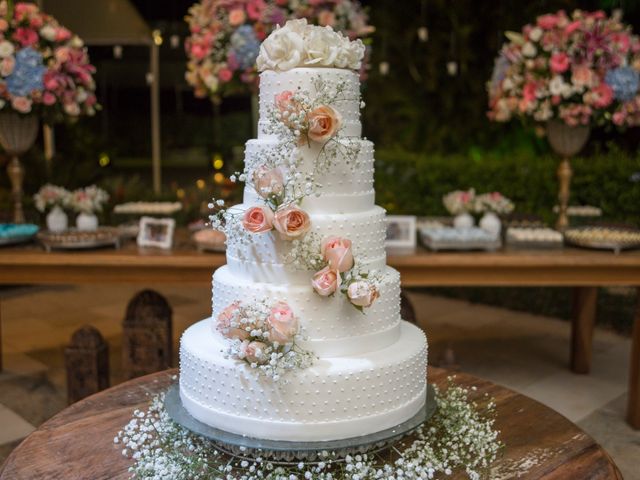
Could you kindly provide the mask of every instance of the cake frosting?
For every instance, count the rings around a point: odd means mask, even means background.
[[[362,53],[360,45],[326,28],[308,26],[304,21],[289,22],[266,39],[257,62],[261,72],[258,138],[246,142],[245,170],[238,176],[246,182],[242,204],[223,210],[212,221],[227,234],[227,264],[214,273],[212,283],[212,317],[189,327],[182,337],[180,351],[180,395],[185,408],[197,419],[216,428],[256,438],[293,441],[320,441],[357,437],[390,428],[414,416],[425,405],[427,342],[422,330],[400,319],[400,275],[385,264],[385,211],[376,205],[373,187],[374,151],[373,143],[361,137],[359,77],[357,71]],[[319,38],[323,39],[322,55],[318,54]]]

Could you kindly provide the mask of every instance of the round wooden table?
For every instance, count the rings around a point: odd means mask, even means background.
[[[80,401],[59,413],[26,438],[11,454],[1,468],[0,480],[36,479],[97,479],[129,478],[128,468],[132,462],[121,454],[121,446],[113,443],[114,437],[128,422],[134,408],[144,409],[153,395],[164,390],[174,381],[178,370],[169,370],[129,381]],[[591,437],[558,413],[527,397],[493,383],[458,372],[454,382],[465,387],[477,387],[472,397],[479,398],[486,393],[493,397],[497,404],[497,427],[505,447],[490,471],[490,478],[497,479],[519,478],[546,479],[622,479],[621,475],[611,458]],[[430,367],[429,382],[445,387],[450,372]]]

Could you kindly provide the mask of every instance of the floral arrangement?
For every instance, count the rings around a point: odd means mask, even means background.
[[[217,97],[248,88],[256,89],[258,79],[256,65],[261,43],[277,27],[294,18],[306,18],[311,23],[330,27],[344,33],[347,38],[353,39],[370,35],[375,29],[367,24],[367,16],[357,0],[202,0],[192,6],[186,19],[191,33],[185,44],[188,58],[186,78],[198,97]],[[358,62],[352,62],[353,67]]]
[[[68,203],[71,208],[77,212],[92,213],[102,211],[103,206],[110,198],[107,192],[94,185],[92,185],[87,187],[78,189],[71,192]]]
[[[502,48],[489,83],[489,119],[503,123],[515,117],[530,118],[539,123],[556,118],[571,126],[613,124],[617,126],[629,126],[640,125],[640,96],[638,91],[640,66],[640,40],[622,20],[618,10],[609,18],[603,11],[589,12],[576,10],[569,16],[562,10],[556,13],[539,16],[534,24],[525,25],[521,33],[507,32],[508,41]]]
[[[487,212],[492,212],[499,215],[503,215],[511,213],[514,209],[514,205],[512,201],[499,192],[495,192],[485,193],[477,195],[474,188],[464,191],[459,190],[448,193],[443,198],[443,203],[448,212],[452,215],[457,215],[465,213],[476,214],[481,214]]]
[[[57,206],[63,208],[69,207],[71,199],[71,192],[62,187],[50,184],[46,184],[39,189],[39,190],[33,197],[36,209],[40,212],[43,213],[49,208]]]
[[[260,45],[260,52],[257,58],[257,67],[259,71],[271,70],[280,71],[286,71],[296,67],[326,67],[345,68],[357,71],[361,69],[365,50],[363,42],[359,39],[352,41],[346,36],[330,27],[320,28],[308,24],[307,19],[289,20],[283,27],[279,27]]]
[[[252,302],[247,304],[237,301],[227,306],[217,317],[217,329],[223,336],[231,341],[226,352],[230,357],[245,361],[252,368],[258,369],[273,379],[277,381],[289,370],[307,368],[313,363],[314,358],[312,353],[302,349],[298,344],[302,339],[299,322],[289,305],[284,302],[280,301],[270,305],[265,301]]]
[[[465,213],[471,213],[475,212],[476,206],[476,198],[475,189],[470,189],[466,191],[457,190],[446,194],[443,198],[443,203],[448,212],[452,215],[457,215]]]
[[[514,205],[511,200],[497,191],[478,195],[475,200],[476,206],[476,212],[481,213],[488,212],[492,212],[498,215],[506,215],[510,213],[514,210]]]
[[[95,70],[89,61],[86,49],[81,39],[62,26],[52,17],[40,11],[34,3],[15,3],[2,0],[0,4],[0,110],[12,110],[25,115],[37,110],[50,120],[57,120],[64,116],[77,117],[84,114],[93,115],[97,107],[93,74]]]
[[[335,452],[322,452],[320,461],[280,464],[265,458],[234,457],[222,452],[213,442],[186,429],[171,420],[164,406],[164,394],[153,397],[147,410],[133,412],[131,420],[114,438],[114,443],[122,448],[123,455],[134,460],[130,470],[134,478],[185,480],[195,478],[227,478],[251,480],[273,480],[306,479],[310,480],[351,479],[401,479],[411,480],[448,477],[455,472],[464,472],[469,479],[476,480],[486,475],[505,478],[504,472],[494,472],[491,468],[502,447],[495,425],[496,404],[486,396],[480,404],[470,399],[475,393],[475,386],[470,389],[456,386],[451,378],[445,392],[436,391],[435,399],[437,408],[428,425],[419,428],[413,436],[398,442],[386,451],[369,454],[349,455],[341,459]]]

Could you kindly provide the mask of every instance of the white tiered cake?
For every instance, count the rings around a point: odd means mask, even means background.
[[[390,428],[414,416],[425,405],[427,346],[422,330],[400,319],[400,280],[398,272],[385,265],[385,211],[373,203],[374,148],[371,142],[361,138],[359,69],[363,51],[362,43],[348,40],[329,29],[309,26],[303,21],[293,21],[270,35],[262,46],[258,66],[263,72],[260,79],[260,117],[258,139],[250,140],[246,147],[244,204],[226,211],[215,224],[225,229],[228,238],[227,263],[213,275],[213,316],[190,327],[182,337],[180,355],[180,394],[184,407],[197,419],[216,428],[256,438],[295,441],[321,441],[357,437]]]

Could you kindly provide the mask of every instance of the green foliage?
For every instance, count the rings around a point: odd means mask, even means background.
[[[513,200],[516,206],[516,212],[536,214],[551,223],[554,217],[552,210],[556,202],[557,188],[556,171],[558,163],[557,157],[525,150],[512,153],[485,153],[478,151],[471,155],[418,154],[395,150],[376,151],[376,174],[377,202],[391,213],[399,213],[419,215],[446,215],[442,202],[442,196],[452,190],[474,188],[479,192],[499,191]],[[571,201],[573,205],[587,204],[602,207],[605,219],[637,224],[640,220],[640,183],[632,181],[632,175],[640,170],[640,155],[631,155],[612,148],[609,152],[573,159],[572,164],[574,172]]]

